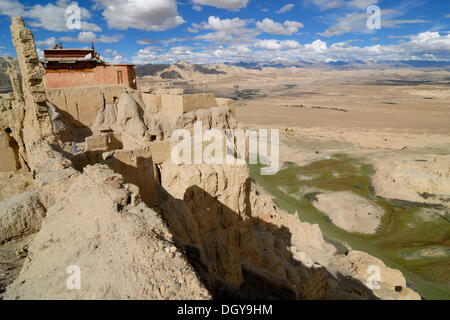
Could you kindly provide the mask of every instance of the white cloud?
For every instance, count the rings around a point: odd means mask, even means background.
[[[119,53],[115,50],[110,49],[106,49],[107,50],[104,50],[102,56],[101,54],[101,59],[106,62],[110,64],[117,64],[125,62],[126,59],[124,58],[122,54]]]
[[[446,14],[445,17],[446,18],[450,18],[450,14]]]
[[[294,40],[286,40],[282,41],[274,39],[260,40],[252,40],[246,43],[234,44],[228,46],[222,45],[217,47],[211,46],[204,48],[195,48],[179,47],[163,52],[158,52],[150,47],[139,51],[133,59],[133,63],[165,63],[183,60],[195,63],[238,62],[242,61],[263,62],[286,61],[296,62],[300,60],[305,61],[336,61],[341,60],[345,61],[356,60],[372,61],[377,60],[415,60],[419,59],[430,60],[450,60],[450,34],[443,35],[437,32],[428,31],[410,37],[408,41],[390,45],[375,45],[363,47],[353,46],[350,41],[330,44],[318,39],[311,43],[302,45]]]
[[[317,40],[316,40],[310,44],[305,45],[305,49],[309,50],[309,49],[313,51],[314,52],[325,52],[327,49],[327,43],[319,39]]]
[[[203,30],[208,30],[212,31],[202,35],[197,36],[193,39],[204,41],[225,43],[242,42],[251,40],[260,33],[258,30],[247,28],[250,20],[243,20],[239,18],[227,19],[221,19],[218,17],[210,16],[207,21],[200,24],[193,24],[189,31],[197,33]]]
[[[36,40],[36,45],[39,46],[44,46],[48,48],[55,46],[56,42],[56,38],[55,37],[51,37],[45,40],[37,41]]]
[[[193,0],[194,3],[200,5],[206,5],[224,9],[234,10],[244,8],[246,7],[249,1],[250,0]]]
[[[295,33],[297,33],[300,28],[303,28],[303,24],[299,22],[293,21],[285,21],[284,24],[278,23],[268,18],[265,18],[264,20],[260,22],[256,22],[256,27],[262,31],[270,34],[285,35],[291,35]]]
[[[149,31],[162,31],[174,28],[186,22],[178,13],[176,0],[153,0],[149,1],[141,0],[95,0],[100,8],[104,9],[103,14],[109,27],[124,30],[132,28]]]
[[[315,5],[319,7],[320,10],[327,10],[336,8],[344,6],[344,1],[340,0],[308,0],[311,2]]]
[[[300,43],[296,41],[292,40],[279,41],[279,40],[272,39],[270,40],[261,40],[256,42],[254,46],[257,48],[259,48],[271,50],[278,50],[293,49],[297,49],[301,47]]]
[[[282,8],[275,12],[278,14],[280,14],[288,12],[292,10],[295,6],[296,5],[291,3],[289,4],[288,4],[282,7]]]
[[[25,11],[24,10],[23,6],[16,0],[0,0],[0,14],[10,16],[23,16]]]
[[[66,11],[67,7],[72,4],[79,4],[76,2],[70,2],[66,0],[60,0],[53,4],[51,3],[44,5],[39,4],[27,7],[23,6],[18,0],[0,0],[0,15],[16,16],[18,15],[30,19],[29,25],[33,27],[43,28],[43,29],[60,32],[66,31],[70,31],[67,26]],[[87,22],[91,18],[91,14],[87,9],[80,7],[81,11],[81,30],[98,32],[102,29],[95,24]]]
[[[326,30],[323,32],[317,34],[324,37],[336,36],[348,33],[370,33],[377,30],[369,30],[367,27],[367,20],[370,15],[365,12],[363,13],[350,13],[343,16],[337,19],[336,23],[332,25]],[[418,19],[402,20],[393,18],[401,14],[400,12],[393,10],[383,10],[381,13],[383,18],[381,20],[381,28],[395,28],[405,24],[413,24],[426,23],[429,21]]]
[[[352,7],[359,9],[365,10],[371,5],[377,4],[378,2],[378,0],[353,0],[348,2],[347,6]]]
[[[212,29],[218,31],[225,31],[236,32],[241,29],[247,26],[248,22],[248,20],[241,20],[240,18],[226,19],[220,19],[219,17],[211,16],[208,19],[208,23],[203,25],[204,29]]]
[[[40,60],[44,58],[44,54],[43,50],[39,49],[41,48],[36,48],[36,50],[38,57]]]
[[[98,37],[95,33],[88,31],[86,32],[81,32],[79,33],[77,38],[67,37],[61,37],[60,40],[66,42],[75,42],[92,43],[90,42],[99,43],[97,42],[104,43],[112,43],[120,41],[123,37],[123,35],[114,35],[110,36],[106,35],[100,35],[100,37]]]
[[[348,1],[342,0],[310,0],[308,1],[312,3],[318,7],[319,7],[319,9],[324,11],[327,10],[339,8],[360,9],[365,11],[365,9],[366,9],[371,5],[377,4],[380,0],[352,0]]]

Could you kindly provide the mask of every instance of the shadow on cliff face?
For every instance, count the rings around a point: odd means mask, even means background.
[[[59,138],[64,142],[71,142],[80,143],[85,142],[86,138],[93,135],[93,133],[91,129],[76,119],[69,113],[55,106],[57,108],[57,112],[61,114],[62,118],[67,125],[69,130],[63,134],[59,134]]]
[[[290,251],[292,234],[286,227],[280,227],[250,216],[243,217],[197,186],[191,186],[185,192],[183,200],[176,199],[163,189],[159,188],[159,204],[156,209],[166,221],[180,250],[184,252],[204,283],[215,299],[238,299],[243,300],[260,299],[264,300],[279,299],[287,300],[300,299],[377,299],[369,289],[359,281],[339,274],[335,276],[322,267],[309,267],[294,258]]]

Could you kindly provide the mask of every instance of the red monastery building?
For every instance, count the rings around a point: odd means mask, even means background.
[[[131,88],[136,89],[136,74],[134,64],[126,64],[110,65],[101,60],[99,54],[93,49],[63,49],[62,46],[57,46],[53,49],[44,50],[44,58],[43,62],[46,71],[45,76],[46,88],[59,88],[88,86],[111,85],[123,85]]]

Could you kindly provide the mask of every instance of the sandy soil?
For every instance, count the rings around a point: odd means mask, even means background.
[[[17,172],[0,172],[0,201],[7,199],[19,194],[32,190],[34,187],[34,182],[31,173],[24,171]]]

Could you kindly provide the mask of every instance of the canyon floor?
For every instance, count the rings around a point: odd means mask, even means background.
[[[327,240],[367,252],[383,260],[387,265],[400,269],[412,286],[425,298],[450,298],[450,72],[438,70],[402,69],[382,70],[356,70],[280,69],[246,70],[236,67],[218,65],[228,74],[200,78],[192,77],[185,81],[169,82],[172,87],[182,87],[188,92],[214,92],[218,97],[237,98],[236,105],[237,118],[242,128],[279,128],[282,170],[276,176],[260,176],[257,170],[252,170],[252,178],[270,194],[281,208],[299,215],[301,221],[318,224]],[[149,78],[141,79],[140,85],[167,85],[168,81]]]

